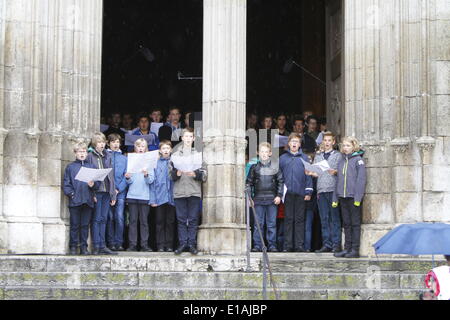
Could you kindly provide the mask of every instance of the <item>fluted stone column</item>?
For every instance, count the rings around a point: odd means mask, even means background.
[[[450,34],[444,30],[449,30],[450,8],[447,1],[419,0],[389,0],[371,1],[345,0],[345,135],[355,135],[364,144],[368,181],[363,211],[362,253],[373,253],[371,246],[377,239],[397,224],[424,221],[450,221],[450,216],[444,214],[444,208],[450,207],[449,197],[450,183],[441,178],[450,172],[448,157],[442,156],[448,151],[449,145],[448,141],[450,112],[449,106]]]
[[[245,227],[245,200],[244,196],[245,162],[245,149],[246,145],[245,134],[246,78],[246,0],[204,0],[203,102],[203,142],[204,161],[208,170],[208,180],[203,189],[204,194],[202,224],[199,229],[198,240],[198,247],[202,251],[214,254],[243,254],[246,248]]]
[[[0,0],[0,90],[1,124],[6,130],[3,152],[3,196],[2,207],[3,223],[0,215],[0,249],[13,253],[65,253],[68,240],[68,224],[67,203],[61,189],[62,175],[65,165],[74,158],[71,148],[77,137],[87,138],[99,125],[100,103],[102,0],[20,0],[14,1]]]

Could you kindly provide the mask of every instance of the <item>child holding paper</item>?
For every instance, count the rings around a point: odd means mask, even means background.
[[[265,226],[267,226],[266,238],[268,242],[268,252],[277,252],[276,237],[276,228],[277,206],[280,204],[284,189],[284,182],[282,173],[278,166],[271,161],[272,151],[271,144],[264,142],[259,145],[259,153],[260,162],[251,166],[246,182],[247,187],[254,192],[252,197],[255,205],[256,216],[263,235]],[[262,249],[262,243],[259,232],[255,223],[253,237],[254,247],[251,251],[259,253]]]
[[[154,180],[153,170],[149,172],[147,168],[142,168],[141,172],[137,173],[131,173],[127,172],[125,175],[127,183],[129,187],[127,195],[127,201],[129,208],[129,246],[128,251],[137,251],[137,242],[138,238],[137,233],[138,223],[139,221],[140,241],[140,251],[146,252],[150,252],[152,251],[148,244],[149,235],[148,218],[150,208],[148,204],[150,199],[150,186]],[[145,153],[149,150],[145,139],[139,139],[135,142],[134,151],[139,154]]]
[[[63,192],[69,199],[70,225],[70,235],[69,246],[71,255],[76,255],[79,246],[81,255],[89,255],[87,248],[87,241],[89,230],[89,226],[94,206],[94,191],[98,189],[100,183],[91,181],[87,183],[74,179],[82,167],[91,168],[96,168],[91,164],[86,162],[87,152],[87,146],[84,142],[79,142],[75,145],[73,150],[77,159],[68,165],[65,170],[64,175]]]
[[[198,253],[196,246],[196,241],[201,199],[201,184],[207,180],[207,170],[201,167],[193,171],[180,171],[177,166],[172,160],[170,168],[170,172],[171,178],[174,182],[174,198],[176,209],[176,213],[178,224],[179,247],[175,250],[175,254],[180,254],[187,249],[194,255]],[[198,152],[192,148],[194,140],[194,130],[191,128],[187,128],[182,131],[182,137],[183,145],[179,150],[173,154],[172,159],[177,158],[186,159],[186,163],[195,156]]]
[[[341,252],[341,224],[339,210],[338,208],[332,208],[332,201],[333,193],[336,183],[337,168],[339,160],[342,156],[340,152],[333,149],[335,142],[335,137],[333,133],[329,132],[323,133],[322,142],[320,149],[317,153],[314,160],[315,164],[324,161],[327,161],[331,169],[317,173],[307,171],[306,174],[317,177],[317,196],[322,233],[322,248],[316,252],[321,253],[333,251],[334,252]]]
[[[366,178],[366,170],[364,161],[362,157],[364,153],[360,148],[358,140],[353,137],[347,137],[342,140],[341,152],[344,154],[340,157],[337,169],[337,180],[333,195],[333,203],[332,205],[335,209],[340,203],[345,237],[345,247],[343,251],[334,254],[335,257],[355,258],[359,257],[361,226],[361,203],[365,192]]]
[[[101,184],[96,192],[94,201],[96,201],[95,207],[95,211],[93,219],[91,232],[93,241],[93,255],[104,254],[118,254],[107,248],[105,238],[107,218],[109,213],[110,207],[115,205],[117,197],[117,193],[115,185],[114,170],[112,170]],[[93,149],[87,156],[86,161],[91,164],[97,169],[104,169],[113,168],[111,156],[105,149],[106,143],[106,138],[103,133],[95,133],[91,141]]]
[[[169,170],[170,157],[172,149],[172,143],[166,139],[160,142],[159,150],[160,156],[157,162],[156,168],[154,170],[154,181],[150,186],[150,199],[149,204],[156,209],[156,243],[158,252],[173,252],[174,245],[175,211],[175,204],[173,196],[173,181],[170,179]]]

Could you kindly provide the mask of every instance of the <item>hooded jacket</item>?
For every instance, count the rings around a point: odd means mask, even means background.
[[[302,159],[307,162],[310,162],[309,158],[300,150],[297,154],[293,154],[289,151],[283,154],[280,158],[280,168],[282,172],[284,179],[284,183],[287,188],[287,192],[290,193],[302,196],[308,195],[312,195],[313,191],[313,186],[312,177],[305,175],[305,169],[303,164]]]
[[[333,202],[338,202],[338,198],[354,198],[354,202],[361,202],[365,193],[366,179],[366,170],[364,161],[362,157],[365,151],[359,151],[348,155],[342,154],[338,164],[338,168],[337,181],[334,193],[333,194]]]
[[[255,192],[253,197],[255,204],[259,202],[264,203],[272,203],[276,196],[283,198],[284,185],[284,181],[282,173],[278,166],[274,165],[270,160],[265,162],[261,161],[256,164],[252,165],[249,172],[246,183],[247,187],[251,188]]]
[[[157,165],[154,171],[154,180],[150,187],[150,198],[149,205],[155,204],[159,206],[167,203],[173,206],[175,206],[173,194],[173,182],[170,178],[169,169],[170,171],[170,157],[168,160],[162,157],[157,161]]]
[[[85,204],[94,209],[94,200],[95,192],[93,192],[99,188],[100,182],[96,181],[91,189],[87,183],[74,179],[82,167],[90,168],[95,169],[95,167],[91,164],[85,161],[77,160],[68,165],[65,170],[64,174],[63,183],[63,191],[65,195],[69,197],[69,207],[76,207]]]
[[[86,162],[92,164],[95,169],[102,169],[113,168],[111,154],[105,150],[100,154],[95,149],[89,153],[86,159]],[[106,192],[110,194],[111,200],[116,200],[117,198],[114,175],[114,168],[108,175],[102,183],[101,181],[97,192]]]
[[[115,187],[119,192],[116,198],[125,198],[128,185],[127,184],[125,176],[127,168],[127,158],[120,152],[113,151],[108,149],[108,152],[111,156],[112,163],[114,174]]]

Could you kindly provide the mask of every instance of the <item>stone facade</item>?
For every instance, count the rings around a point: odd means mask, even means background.
[[[381,0],[377,1],[343,0],[338,6],[335,1],[328,1],[327,30],[339,30],[328,34],[327,62],[336,67],[328,73],[327,112],[334,130],[342,136],[353,135],[361,140],[366,151],[368,182],[363,214],[362,254],[372,254],[371,244],[395,225],[420,221],[450,221],[450,181],[450,4],[449,0]],[[68,213],[66,200],[61,191],[62,168],[74,157],[70,147],[77,137],[87,138],[99,127],[100,107],[102,14],[103,0],[0,0],[0,251],[15,253],[64,253],[67,246]],[[203,223],[199,231],[199,249],[214,254],[242,254],[245,250],[244,182],[246,61],[246,0],[204,0],[204,64],[203,105],[204,153],[209,175],[204,191]]]

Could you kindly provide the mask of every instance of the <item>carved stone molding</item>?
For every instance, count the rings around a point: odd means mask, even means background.
[[[406,138],[397,138],[391,141],[390,144],[396,153],[405,153],[410,147],[411,141],[410,139],[405,137]]]
[[[384,152],[386,149],[385,142],[383,141],[374,142],[372,141],[364,141],[366,142],[362,142],[361,145],[365,150],[370,152],[373,153],[377,153]]]
[[[425,136],[417,139],[416,142],[418,146],[422,152],[428,152],[435,148],[436,141],[433,137]]]

